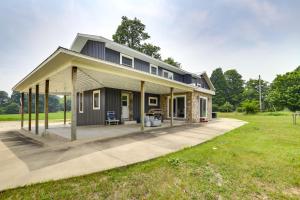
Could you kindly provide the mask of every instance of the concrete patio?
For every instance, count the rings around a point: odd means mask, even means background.
[[[111,138],[118,137],[134,133],[140,132],[140,125],[138,124],[122,124],[118,125],[98,125],[82,126],[78,126],[77,129],[77,140],[99,139],[106,139]],[[47,130],[48,135],[49,134],[54,134],[67,139],[71,140],[71,129],[69,124],[67,125],[59,124],[55,124]],[[165,120],[163,124],[161,126],[155,127],[145,127],[145,131],[155,130],[163,128],[167,128],[171,126],[169,120]],[[180,126],[186,124],[186,122],[181,120],[174,120],[173,125],[174,126]],[[33,131],[34,133],[34,128]]]
[[[54,137],[51,134],[44,138],[27,132],[22,133],[16,129],[0,129],[0,190],[50,180],[54,180],[96,172],[147,160],[202,143],[215,137],[245,124],[247,122],[233,119],[219,119],[203,124],[192,124],[179,126],[170,128],[154,129],[143,132],[137,132],[133,134],[116,135],[117,138],[98,138],[91,140],[80,140],[73,142]],[[98,130],[99,127],[93,127]],[[94,129],[91,133],[96,132]]]

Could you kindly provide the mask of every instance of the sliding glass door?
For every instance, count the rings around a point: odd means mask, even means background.
[[[207,116],[207,98],[205,97],[200,97],[199,104],[200,104],[199,108],[200,106],[200,117],[202,118],[206,118]]]
[[[178,118],[185,118],[186,112],[186,97],[184,96],[175,96],[173,100],[173,117]],[[168,117],[171,117],[171,99],[172,98],[168,97]]]

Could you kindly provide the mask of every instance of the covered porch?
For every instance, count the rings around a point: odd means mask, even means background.
[[[174,95],[189,94],[193,92],[193,88],[185,84],[172,80],[147,73],[128,67],[93,58],[63,49],[59,49],[53,54],[37,68],[14,87],[14,90],[21,92],[21,127],[24,128],[24,96],[28,94],[28,112],[29,116],[28,127],[28,131],[34,131],[35,134],[44,136],[50,133],[53,133],[72,140],[83,139],[90,137],[103,137],[103,138],[125,134],[154,129],[154,127],[149,128],[145,127],[144,119],[145,115],[145,94],[149,93],[167,97],[167,103],[160,103],[160,108],[166,110],[164,114],[166,119],[160,128],[170,127],[175,125],[182,124],[188,121],[187,108],[185,105],[185,110],[177,113],[177,105],[186,104],[186,98],[184,102],[179,100],[171,101],[168,99],[174,99]],[[106,93],[104,88],[114,88],[124,92],[137,92],[139,109],[137,109],[140,117],[139,124],[108,126],[100,125],[106,118],[106,111],[116,109],[112,106],[108,107],[110,101],[114,101],[114,96],[110,99],[101,99],[102,95]],[[66,124],[66,114],[64,121],[64,127],[49,126],[48,113],[48,100],[49,94],[60,95],[64,95],[64,100],[68,94],[71,98],[71,121],[70,125]],[[40,94],[44,94],[44,108],[45,118],[43,125],[40,129],[39,118],[39,110],[35,108],[35,123],[32,127],[31,116],[31,102],[35,101],[35,107],[38,108],[38,100]],[[83,119],[89,118],[98,120],[100,124],[88,126],[77,126],[83,105],[84,103],[94,111],[85,111],[89,114]],[[80,93],[86,91],[92,91],[99,90],[98,98],[90,102],[83,98],[80,101]],[[183,119],[178,121],[173,118],[179,116]],[[119,106],[122,102],[116,101],[114,105]],[[132,115],[133,109],[130,109],[128,116]],[[100,108],[94,109],[95,102]],[[32,94],[35,94],[35,100],[32,99]]]

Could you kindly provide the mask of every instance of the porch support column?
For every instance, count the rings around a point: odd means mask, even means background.
[[[31,120],[32,106],[32,88],[29,89],[28,98],[28,130],[31,131]]]
[[[64,125],[66,125],[66,95],[64,95]]]
[[[35,134],[38,134],[39,132],[39,85],[36,85],[35,90]]]
[[[48,119],[49,103],[49,80],[46,80],[45,83],[45,87],[44,102],[44,110],[45,120],[44,118],[45,129],[43,135],[47,134],[46,133],[47,128],[48,130]]]
[[[77,97],[76,90],[77,72],[77,67],[72,67],[72,85],[71,108],[72,115],[71,116],[71,141],[72,141],[76,140],[77,136],[76,134],[77,128]]]
[[[24,94],[22,91],[21,96],[21,111],[20,109],[21,113],[21,128],[25,127],[24,126]]]
[[[171,128],[173,125],[173,115],[174,109],[173,111],[174,107],[174,99],[173,101],[174,97],[174,88],[171,87],[170,90],[170,95],[171,101],[170,110],[171,114],[170,123]]]
[[[140,115],[141,129],[141,131],[144,131],[144,113],[145,105],[144,107],[145,99],[145,93],[144,86],[145,82],[143,81],[141,81],[141,98],[140,107],[141,105],[140,109],[141,113],[140,112],[141,117]]]

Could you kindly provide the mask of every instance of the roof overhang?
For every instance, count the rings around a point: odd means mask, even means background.
[[[156,59],[152,57],[133,49],[121,44],[119,44],[113,41],[103,37],[99,36],[86,34],[78,33],[75,38],[70,48],[72,51],[79,52],[81,51],[87,41],[90,40],[102,42],[104,42],[106,47],[110,48],[123,54],[127,54],[128,55],[142,60],[158,66],[163,67],[163,68],[183,75],[186,74],[191,74],[194,78],[199,77],[199,75],[198,74],[189,72],[181,68],[176,67],[166,63],[158,59]]]
[[[98,59],[88,56],[66,49],[60,47],[52,54],[42,63],[29,74],[13,87],[13,91],[27,92],[29,88],[34,88],[34,86],[38,84],[42,84],[46,80],[54,76],[57,82],[58,82],[72,76],[69,74],[71,66],[76,66],[83,71],[92,71],[105,74],[108,74],[115,77],[122,77],[125,81],[125,77],[128,80],[144,81],[153,84],[152,87],[164,87],[168,88],[172,87],[179,91],[191,92],[196,90],[204,93],[211,94],[215,92],[213,91],[204,89],[189,85],[162,77],[144,72],[117,64]],[[63,87],[67,88],[69,83],[66,83],[65,86],[61,86],[60,88],[52,91],[55,91],[55,94],[63,94],[68,93],[71,91],[62,89]]]

